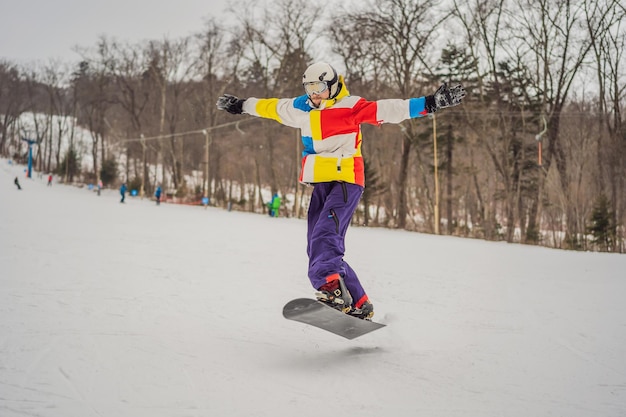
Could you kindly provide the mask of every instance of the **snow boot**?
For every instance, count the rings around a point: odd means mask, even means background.
[[[361,319],[371,321],[374,314],[373,304],[369,301],[365,301],[359,309],[354,307],[346,313],[352,316]]]
[[[327,277],[328,282],[320,287],[316,295],[317,300],[345,313],[352,311],[352,298],[344,283],[343,279],[338,273]]]

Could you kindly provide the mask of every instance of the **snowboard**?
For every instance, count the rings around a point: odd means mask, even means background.
[[[386,326],[382,324],[353,317],[341,312],[316,300],[305,298],[299,298],[290,301],[283,307],[283,316],[287,319],[307,324],[330,332],[348,339],[354,339],[373,331]]]

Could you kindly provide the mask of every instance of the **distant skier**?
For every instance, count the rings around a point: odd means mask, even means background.
[[[99,180],[97,184],[97,195],[99,196],[101,195],[101,191],[103,187],[103,185],[102,180]]]
[[[50,174],[48,177],[48,179],[47,186],[51,186],[52,184],[53,176]]]
[[[18,190],[21,190],[21,188],[17,175],[14,180],[14,184],[15,184]]]
[[[461,84],[449,88],[444,82],[433,95],[418,98],[369,101],[349,93],[342,75],[338,75],[335,69],[327,63],[315,63],[307,68],[302,77],[302,84],[306,94],[295,98],[252,98],[242,99],[226,93],[218,98],[217,107],[232,114],[245,114],[271,119],[288,126],[300,129],[304,146],[300,182],[314,186],[308,212],[307,251],[309,258],[309,268],[308,273],[312,286],[319,290],[316,294],[318,300],[344,312],[363,319],[370,319],[374,313],[373,307],[356,273],[344,260],[346,232],[364,189],[364,164],[361,149],[362,136],[360,124],[400,123],[408,119],[422,117],[442,109],[460,104],[466,93]]]
[[[277,195],[279,194],[275,193],[272,198],[272,199],[268,205],[269,207],[269,213],[270,217],[278,217],[281,204],[281,198]]]
[[[127,187],[126,183],[122,183],[121,188],[120,186],[120,190],[121,198],[120,203],[124,203],[125,201],[125,195],[127,191]]]
[[[162,190],[160,186],[157,186],[155,193],[156,203],[158,205],[160,205],[161,198],[162,192]]]

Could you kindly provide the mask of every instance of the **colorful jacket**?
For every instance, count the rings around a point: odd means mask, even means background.
[[[270,203],[270,207],[275,210],[279,209],[282,201],[280,197],[276,194],[274,194]]]
[[[284,125],[301,129],[302,140],[304,147],[299,182],[310,184],[322,182],[341,181],[361,185],[365,185],[363,158],[361,152],[362,133],[360,127],[362,123],[377,125],[384,123],[399,123],[407,119],[421,117],[427,114],[424,97],[407,99],[389,99],[370,101],[358,96],[351,96],[346,88],[342,75],[339,80],[343,87],[335,99],[323,100],[319,108],[314,108],[306,95],[288,99],[268,98],[269,99],[249,98],[243,102],[243,112],[254,116],[272,119]]]

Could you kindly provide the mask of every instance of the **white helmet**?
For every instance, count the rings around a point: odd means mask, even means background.
[[[315,94],[320,94],[327,89],[331,90],[329,98],[335,98],[341,89],[342,85],[339,82],[338,76],[336,71],[329,63],[320,62],[311,65],[307,68],[302,77],[303,85],[308,96]]]

